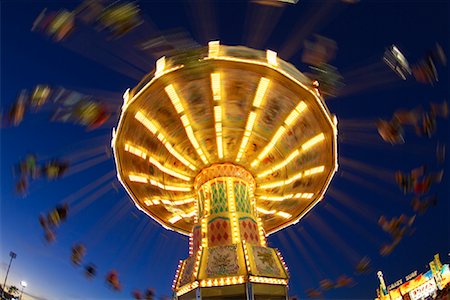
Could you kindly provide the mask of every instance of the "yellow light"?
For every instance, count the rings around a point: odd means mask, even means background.
[[[192,282],[194,283],[190,283],[185,285],[178,289],[178,291],[176,293],[178,297],[179,297],[196,288],[199,286],[199,282],[197,281]],[[183,268],[184,270],[184,265]]]
[[[172,84],[169,85],[164,88],[169,97],[178,114],[180,114],[185,111],[184,110],[183,106]]]
[[[248,273],[251,273],[251,267],[248,255],[248,252],[246,242],[247,241],[243,240],[244,255],[245,257],[246,265]]]
[[[282,285],[287,285],[287,280],[285,279],[273,278],[265,277],[253,276],[249,276],[249,280],[250,282],[261,283],[275,284]]]
[[[173,283],[172,288],[178,287],[177,286],[178,282],[180,278],[179,277],[180,271],[183,271],[184,269],[184,264],[182,260],[180,260],[178,265],[175,277]]]
[[[287,126],[291,126],[297,119],[300,115],[306,108],[307,106],[304,101],[301,101],[289,115],[284,122]]]
[[[276,52],[271,50],[267,50],[266,53],[266,57],[269,64],[276,66],[278,65],[277,60],[277,54]]]
[[[258,155],[258,158],[253,161],[251,165],[253,167],[257,165],[259,161],[263,159],[273,148],[278,141],[282,136],[286,130],[287,129],[283,126],[281,126],[277,131],[270,141],[265,147],[262,152]]]
[[[253,101],[253,106],[257,108],[259,108],[266,93],[270,80],[266,78],[262,77],[264,78],[261,78],[256,92],[255,97]]]
[[[223,147],[222,136],[218,136],[216,137],[217,139],[218,155],[219,159],[222,159],[223,157]]]
[[[157,130],[155,124],[148,119],[139,111],[135,114],[135,118],[145,126],[151,133],[156,134]]]
[[[208,244],[207,231],[207,219],[205,218],[202,219],[201,231],[203,236],[204,236],[201,241],[201,246],[204,248],[206,248]],[[208,210],[206,210],[206,203],[205,205],[205,211],[208,212]],[[206,212],[205,215],[207,214]]]
[[[247,122],[246,127],[244,134],[238,153],[236,160],[236,162],[239,162],[242,156],[248,142],[249,141],[249,137],[253,128],[254,123],[257,115],[256,112],[252,111],[253,112],[250,112]]]
[[[234,194],[234,184],[232,179],[231,178],[227,178],[227,192],[228,204],[231,215],[231,220],[233,236],[232,237],[233,243],[237,243],[240,241],[239,236],[239,231],[238,218],[236,212],[236,208]]]
[[[211,76],[211,81],[213,96],[214,101],[220,101],[221,97],[220,78],[220,73],[212,73]]]
[[[296,194],[295,197],[296,198],[311,199],[314,195],[314,193],[298,193],[300,194]]]
[[[143,183],[147,183],[148,181],[146,177],[138,175],[131,174],[128,176],[130,181],[134,182]]]
[[[272,168],[258,174],[257,177],[259,178],[264,177],[284,167],[288,164],[301,153],[300,152],[297,148],[297,150],[293,151],[285,160],[280,163],[276,165]]]
[[[324,171],[324,166],[320,166],[316,167],[309,169],[304,172],[304,176],[309,176],[315,174],[320,173]]]
[[[304,101],[301,101],[294,109],[289,115],[284,122],[286,126],[280,126],[280,127],[272,138],[270,142],[267,144],[263,150],[258,156],[251,164],[252,168],[253,167],[257,166],[262,159],[270,152],[285,132],[287,130],[286,127],[290,127],[297,119],[300,115],[306,108],[307,107]],[[270,174],[270,170],[269,172],[265,175]]]
[[[123,99],[125,104],[128,102],[129,98],[130,87],[129,89],[128,87],[127,91],[126,89],[123,95]]]
[[[264,209],[260,207],[257,207],[257,211],[262,213],[265,214],[272,214],[276,213],[276,210],[273,210],[269,211]]]
[[[275,214],[277,215],[287,219],[288,218],[292,217],[292,215],[288,213],[281,211],[279,211]]]
[[[138,148],[128,143],[126,143],[124,147],[124,150],[133,154],[144,159],[147,157],[147,153],[145,151]]]
[[[293,198],[294,195],[292,194],[287,194],[289,195],[281,196],[269,196],[263,195],[259,196],[259,199],[263,200],[272,201],[279,202],[277,201],[282,201],[288,199]]]
[[[219,56],[220,46],[220,42],[218,41],[210,41],[208,44],[208,57],[217,57]]]
[[[222,122],[221,124],[222,118],[222,110],[221,106],[217,105],[218,106],[214,106],[214,115],[215,119],[216,139],[219,159],[223,159],[223,149],[222,130]]]
[[[302,145],[302,150],[306,150],[313,146],[319,142],[324,140],[325,138],[324,134],[322,133],[320,133],[309,140]]]
[[[214,113],[215,121],[216,123],[220,123],[222,120],[222,110],[221,106],[214,106]]]
[[[212,279],[207,279],[203,280],[200,282],[200,286],[205,287],[221,286],[235,284],[244,282],[244,277],[242,276],[233,276],[231,277],[224,277]]]
[[[198,201],[194,198],[187,198],[185,199],[172,201],[171,204],[176,206],[181,205],[187,204]]]
[[[164,145],[167,150],[182,163],[186,166],[195,171],[197,168],[181,155],[181,154],[176,151],[161,132],[157,134],[156,134],[158,130],[154,123],[152,122],[147,118],[146,118],[140,111],[135,114],[135,118],[149,130],[152,134],[156,135],[156,136],[160,142]]]
[[[160,77],[163,73],[165,69],[165,65],[166,61],[165,60],[165,56],[162,57],[156,61],[156,66],[155,77]]]
[[[245,130],[247,131],[245,132],[251,131],[253,128],[255,120],[257,115],[256,112],[252,111],[253,112],[250,112],[248,120],[246,126]],[[249,134],[248,135],[249,137]]]
[[[180,114],[180,118],[182,122],[189,140],[198,154],[202,160],[205,165],[209,163],[200,147],[198,142],[195,137],[192,127],[186,114],[181,115],[184,111],[184,108],[179,97],[174,88],[172,84],[165,86],[165,90],[178,114]]]
[[[183,218],[179,215],[176,215],[174,216],[168,220],[171,224],[173,224],[177,222]]]
[[[165,141],[167,142],[164,142],[164,145],[169,152],[181,162],[185,165],[189,167],[190,169],[195,171],[197,168],[188,161],[171,146],[169,142]]]
[[[188,119],[187,115],[182,115],[180,118],[182,122],[184,127],[186,128],[186,127],[190,126],[190,123]]]
[[[196,211],[194,210],[188,213],[183,213],[179,215],[183,218],[189,218],[193,217],[196,213]]]
[[[271,188],[278,187],[282,186],[286,184],[286,181],[284,180],[280,181],[279,181],[263,184],[259,186],[259,187],[263,189],[267,189]]]
[[[181,179],[185,181],[190,181],[192,178],[179,173],[175,171],[165,167],[158,162],[157,160],[152,157],[150,157],[149,160],[149,162],[155,166],[160,170],[165,173],[174,177]]]
[[[130,181],[142,183],[149,183],[162,189],[170,191],[191,191],[191,186],[187,185],[183,186],[179,186],[165,185],[151,178],[149,178],[145,176],[134,174],[130,174],[129,177]]]
[[[283,185],[287,185],[303,177],[304,176],[309,176],[315,174],[320,173],[324,171],[324,165],[316,167],[307,170],[303,172],[300,172],[291,177],[284,180],[273,182],[272,182],[265,184],[259,186],[259,188],[265,189],[283,186]]]

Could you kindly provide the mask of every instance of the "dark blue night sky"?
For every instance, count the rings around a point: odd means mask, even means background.
[[[352,277],[356,285],[323,292],[324,299],[374,299],[378,285],[376,271],[383,270],[387,284],[394,282],[415,270],[423,273],[435,253],[440,253],[443,262],[450,262],[449,189],[449,165],[437,165],[435,151],[437,142],[449,144],[449,119],[437,119],[437,133],[431,138],[417,137],[412,128],[406,129],[405,144],[392,146],[380,138],[374,124],[378,118],[389,119],[398,108],[410,109],[419,106],[429,110],[429,102],[448,101],[449,67],[438,67],[440,78],[434,86],[419,83],[411,79],[402,82],[382,61],[383,52],[388,45],[397,44],[410,61],[417,61],[438,41],[449,55],[449,1],[363,1],[352,5],[338,1],[301,1],[283,8],[262,7],[243,0],[209,2],[209,10],[202,5],[203,1],[138,1],[147,24],[153,24],[137,33],[143,36],[170,29],[183,28],[197,43],[205,45],[209,39],[220,39],[222,44],[241,45],[277,51],[280,57],[296,65],[302,72],[308,67],[301,63],[302,44],[316,33],[335,40],[338,46],[336,58],[332,62],[344,76],[345,85],[340,96],[327,100],[330,111],[338,116],[340,167],[324,199],[297,224],[270,236],[269,243],[280,250],[291,272],[289,293],[305,299],[307,288],[319,289],[321,279],[335,280],[342,274]],[[188,256],[188,238],[164,229],[136,208],[116,179],[114,161],[104,153],[110,144],[111,130],[118,118],[117,114],[99,130],[87,131],[79,125],[49,122],[50,108],[36,113],[28,113],[20,127],[1,128],[0,279],[3,284],[11,250],[17,253],[7,283],[19,286],[22,279],[28,282],[27,293],[46,299],[131,299],[131,290],[154,288],[158,297],[168,296],[178,261]],[[39,83],[100,95],[118,111],[122,102],[121,95],[154,67],[155,61],[149,56],[133,59],[134,67],[126,67],[133,45],[126,40],[108,41],[105,35],[98,34],[97,38],[72,40],[55,43],[39,33],[30,31],[33,21],[42,10],[74,9],[79,3],[74,1],[10,1],[1,1],[1,111],[5,113],[21,89],[31,89]],[[442,183],[431,188],[438,196],[438,204],[416,218],[413,236],[405,236],[390,256],[381,256],[378,249],[391,239],[377,223],[379,216],[395,217],[414,214],[410,204],[412,195],[404,195],[394,182],[395,170],[408,171],[423,164],[433,171],[446,169]],[[37,180],[31,183],[27,197],[16,195],[12,166],[32,151],[42,161],[58,157],[71,160],[73,169],[59,181]],[[57,242],[49,245],[43,239],[37,217],[66,200],[76,209],[57,230]],[[81,268],[70,265],[70,248],[77,242],[85,243],[87,250],[86,260],[98,266],[98,276],[90,281],[84,277]],[[117,269],[124,289],[117,294],[106,286],[104,276],[111,269]],[[365,256],[370,257],[372,270],[366,274],[356,274],[355,265]],[[120,62],[107,54],[123,55],[124,60]]]

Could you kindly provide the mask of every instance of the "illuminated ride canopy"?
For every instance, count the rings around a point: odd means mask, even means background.
[[[331,115],[311,81],[291,65],[279,59],[273,51],[259,51],[239,46],[224,46],[211,41],[207,48],[184,53],[169,59],[163,57],[157,61],[155,72],[149,74],[132,90],[125,93],[121,116],[112,141],[118,177],[138,208],[165,227],[190,236],[190,256],[180,263],[173,286],[175,294],[180,299],[189,299],[198,295],[203,298],[216,297],[236,297],[240,295],[267,295],[285,297],[288,274],[280,253],[266,245],[266,235],[298,222],[323,196],[337,168],[336,118]]]

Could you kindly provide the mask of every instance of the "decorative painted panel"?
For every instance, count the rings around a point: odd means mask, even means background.
[[[237,245],[230,245],[226,246],[212,247],[208,249],[207,267],[206,272],[209,277],[219,277],[237,275],[239,270],[239,266],[237,254]]]
[[[179,286],[182,286],[189,283],[194,281],[195,280],[194,275],[195,269],[194,271],[195,261],[195,256],[196,255],[188,257],[185,261],[185,266],[181,275],[181,280],[180,278]]]
[[[273,249],[254,245],[252,245],[253,256],[257,271],[258,275],[270,277],[280,277],[284,275],[281,269],[278,257]]]

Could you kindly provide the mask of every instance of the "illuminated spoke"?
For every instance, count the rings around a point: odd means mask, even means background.
[[[179,97],[174,88],[172,84],[171,84],[167,86],[166,85],[165,90],[171,101],[181,120],[188,138],[194,148],[200,157],[204,164],[208,164],[209,163],[198,142],[193,132],[191,124]]]
[[[257,211],[263,214],[267,215],[271,215],[276,213],[278,211],[274,210],[269,210],[271,211],[261,208],[262,207],[257,207]]]
[[[221,90],[221,80],[220,73],[211,73],[211,86],[213,95],[214,105],[214,111],[215,129],[216,133],[217,151],[219,159],[223,159],[224,154],[223,151],[223,129],[222,122],[223,116],[221,104],[221,97],[222,99]]]
[[[246,125],[243,138],[236,158],[236,162],[240,161],[242,157],[247,145],[253,129],[254,124],[257,114],[255,111],[256,109],[260,108],[262,102],[267,91],[268,86],[270,82],[270,80],[266,78],[261,78],[252,104],[254,110],[250,112]]]
[[[304,101],[300,101],[300,103],[296,106],[284,121],[284,125],[280,126],[274,135],[271,140],[265,147],[263,150],[251,164],[252,168],[258,165],[262,159],[264,159],[267,155],[273,148],[286,131],[299,117],[304,111],[307,107]]]
[[[129,174],[128,176],[129,180],[133,182],[144,183],[149,183],[154,186],[156,186],[164,190],[170,191],[174,191],[187,192],[192,190],[191,186],[185,185],[176,185],[178,186],[172,185],[166,185],[144,174]]]
[[[324,167],[323,165],[321,166],[315,167],[302,172],[302,171],[297,173],[293,176],[285,180],[284,180],[273,182],[268,183],[260,185],[259,188],[266,189],[278,187],[286,185],[288,185],[301,178],[304,176],[309,176],[315,174],[320,173],[324,171]]]
[[[284,160],[278,164],[273,167],[262,172],[256,175],[259,179],[273,173],[274,172],[281,169],[287,165],[293,160],[301,154],[300,150],[296,149],[296,150],[289,154],[289,156]],[[320,133],[302,144],[301,149],[303,151],[305,151],[309,149],[318,143],[324,140],[325,138],[323,133]],[[254,162],[257,161],[256,159]]]
[[[145,159],[149,156],[149,162],[153,165],[157,167],[162,172],[185,181],[190,181],[193,179],[190,177],[182,174],[178,172],[171,169],[167,168],[161,164],[154,158],[150,156],[150,158],[148,153],[140,147],[135,146],[130,143],[126,143],[124,147],[124,150],[133,154],[143,159]]]
[[[188,198],[177,200],[172,200],[157,198],[148,199],[144,200],[144,202],[147,206],[160,205],[160,204],[174,206],[178,206],[192,203],[197,201],[196,199],[191,197],[192,198]]]
[[[310,199],[312,198],[314,194],[312,193],[297,193],[295,194],[290,194],[282,196],[272,196],[264,195],[258,196],[258,197],[259,200],[263,200],[277,202],[283,201],[287,199],[301,199],[299,198],[306,199]]]
[[[156,125],[151,121],[147,118],[140,111],[135,114],[135,118],[142,124],[153,134],[157,137],[157,138],[165,147],[169,152],[171,154],[186,166],[195,171],[197,168],[191,163],[172,147],[172,145],[168,142],[166,137],[160,132],[158,134],[158,129]]]
[[[275,215],[280,216],[287,219],[288,218],[292,217],[292,215],[286,212],[274,210],[267,210],[261,207],[257,207],[257,211],[260,213],[267,215]]]

